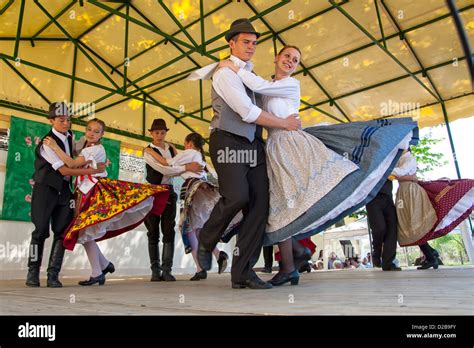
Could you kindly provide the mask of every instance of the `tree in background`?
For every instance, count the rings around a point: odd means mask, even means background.
[[[443,260],[444,264],[459,264],[459,262],[463,265],[465,261],[469,262],[468,256],[463,243],[462,236],[459,234],[449,234],[434,240],[430,241],[431,246],[439,251]]]
[[[431,137],[431,132],[428,134],[421,138],[416,146],[411,146],[411,152],[415,157],[417,161],[418,165],[417,175],[419,179],[424,179],[426,173],[430,172],[437,168],[441,167],[449,163],[443,159],[444,155],[443,153],[435,152],[433,151],[432,147],[437,144],[443,141],[444,138],[437,139]]]

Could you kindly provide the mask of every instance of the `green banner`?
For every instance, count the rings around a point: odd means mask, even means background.
[[[41,138],[51,130],[51,126],[47,124],[28,120],[11,116],[7,163],[3,203],[1,219],[6,220],[30,221],[31,200],[32,188],[34,184],[32,177],[34,172],[35,150],[36,145],[40,142]],[[103,137],[102,142],[106,150],[107,156],[111,163],[107,170],[109,178],[117,179],[119,173],[120,141],[104,138]],[[75,140],[79,140],[84,134],[84,132],[74,131]]]

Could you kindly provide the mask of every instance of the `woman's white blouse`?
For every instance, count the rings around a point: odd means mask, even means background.
[[[92,146],[90,146],[83,149],[82,149],[79,155],[84,157],[86,161],[91,160],[92,162],[90,166],[90,167],[95,168],[97,168],[97,163],[105,163],[107,159],[105,148],[100,144]],[[101,173],[93,174],[93,176],[98,177],[107,177],[107,172],[105,169],[105,171]]]
[[[395,168],[393,169],[392,174],[398,177],[416,174],[417,170],[417,163],[416,158],[410,153],[412,152],[405,152],[400,158]]]
[[[199,151],[192,149],[187,149],[173,157],[166,160],[170,166],[183,166],[190,163],[196,162],[206,167],[206,162],[203,160],[202,155]],[[199,173],[193,173],[195,172],[186,171],[180,175],[185,179],[192,177],[198,178],[202,178],[206,177],[206,173],[204,170]]]
[[[300,104],[300,84],[298,80],[292,77],[288,77],[280,80],[269,81],[250,72],[243,69],[239,69],[238,74],[246,86],[256,93],[263,95],[263,109],[280,118],[285,118],[292,114],[296,114],[299,112]]]

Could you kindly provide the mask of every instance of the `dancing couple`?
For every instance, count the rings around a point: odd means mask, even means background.
[[[55,234],[54,246],[48,269],[48,287],[62,287],[58,277],[65,249],[73,250],[76,243],[83,244],[91,266],[91,274],[88,280],[79,281],[79,285],[88,286],[96,284],[104,285],[106,274],[115,272],[115,266],[104,255],[96,242],[117,236],[125,232],[130,231],[143,222],[145,218],[151,214],[161,215],[164,210],[170,191],[162,185],[140,184],[107,178],[105,166],[107,159],[106,151],[101,141],[106,127],[102,120],[92,119],[86,123],[85,137],[78,142],[79,152],[76,157],[70,129],[70,117],[66,112],[56,113],[57,103],[52,103],[50,109],[50,119],[54,129],[42,139],[36,150],[34,201],[32,208],[33,222],[36,228],[32,235],[32,244],[36,243],[37,234],[43,237],[40,245],[42,249],[49,230],[49,219],[52,219],[53,230]],[[39,270],[41,263],[40,259],[35,262],[30,260],[26,285],[31,286],[39,286]],[[69,187],[72,174],[76,176],[75,185],[75,210],[71,209],[74,205],[69,202],[72,197]],[[45,214],[40,218],[38,212]]]
[[[200,232],[198,251],[198,260],[203,269],[210,269],[212,251],[219,240],[224,237],[229,224],[239,211],[243,211],[243,218],[237,231],[238,236],[232,262],[231,279],[233,288],[267,289],[287,283],[298,284],[299,274],[294,265],[292,245],[292,238],[302,239],[324,230],[336,221],[370,201],[386,180],[401,154],[416,134],[416,123],[408,119],[401,119],[348,123],[330,126],[313,126],[303,130],[298,115],[300,103],[300,86],[298,80],[291,77],[301,60],[301,52],[296,46],[284,46],[274,59],[275,74],[272,80],[268,81],[254,74],[251,59],[255,51],[259,35],[248,19],[240,19],[233,22],[225,37],[232,52],[229,61],[211,65],[194,72],[188,79],[204,79],[212,76],[212,102],[214,116],[211,122],[210,155],[218,176],[220,198]],[[279,243],[282,259],[280,272],[268,282],[261,280],[252,269],[259,257],[262,245],[270,245]],[[257,154],[255,163],[230,163],[220,160],[219,155],[223,151],[252,151]],[[262,126],[268,129],[268,138],[265,145],[262,136]]]

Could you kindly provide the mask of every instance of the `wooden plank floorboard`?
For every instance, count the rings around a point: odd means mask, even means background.
[[[240,290],[230,289],[230,274],[209,274],[207,281],[189,282],[189,275],[178,276],[178,282],[149,282],[149,276],[119,278],[110,276],[104,286],[81,287],[77,285],[77,278],[62,278],[64,287],[59,289],[39,288],[27,288],[22,280],[0,280],[0,315],[7,315],[474,315],[474,266],[459,267],[443,267],[437,270],[420,271],[413,269],[406,269],[401,272],[383,272],[379,270],[344,270],[324,272],[302,273],[299,286],[285,286],[263,291],[244,289]],[[270,275],[263,274],[261,278],[270,279]]]

